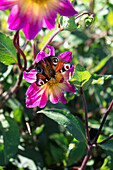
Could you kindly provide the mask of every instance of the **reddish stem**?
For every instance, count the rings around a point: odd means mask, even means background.
[[[27,64],[27,62],[26,57],[24,53],[20,48],[18,44],[17,42],[16,44],[16,39],[17,39],[19,35],[19,31],[16,31],[14,38],[14,42],[13,40],[14,45],[17,50],[22,56],[24,61],[24,65],[23,70],[26,70]],[[20,62],[22,61],[18,61]],[[19,64],[20,64],[21,63],[19,63]]]
[[[93,144],[97,144],[96,143],[101,132],[103,126],[110,111],[113,105],[113,100],[112,100],[109,107],[108,108],[107,112],[106,112],[102,121],[100,127],[94,140]]]
[[[42,48],[41,51],[43,51],[47,48],[46,47],[52,40],[60,31],[64,30],[64,27],[60,28],[58,28],[51,36],[46,43]],[[36,59],[35,59],[32,64],[26,71],[28,72],[33,68],[36,63]]]

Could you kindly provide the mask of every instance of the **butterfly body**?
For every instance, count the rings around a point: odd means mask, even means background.
[[[37,86],[41,86],[48,82],[51,78],[54,78],[55,80],[55,75],[59,74],[67,70],[71,67],[71,64],[69,63],[64,62],[63,60],[59,60],[58,57],[52,56],[50,56],[46,58],[45,57],[44,61],[42,60],[38,63],[36,65],[37,76],[37,80],[36,82]]]

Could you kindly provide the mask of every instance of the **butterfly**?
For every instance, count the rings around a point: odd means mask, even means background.
[[[48,82],[51,78],[55,78],[55,75],[59,74],[71,68],[72,67],[71,63],[68,63],[62,60],[55,56],[51,56],[44,58],[44,61],[42,60],[37,63],[36,64],[36,68],[35,68],[37,72],[36,78],[37,76],[37,80],[36,82],[37,86],[41,86]]]

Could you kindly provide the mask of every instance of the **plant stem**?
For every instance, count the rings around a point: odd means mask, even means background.
[[[19,47],[19,32],[17,33],[15,33],[13,41],[14,46],[16,47],[17,44]],[[20,71],[22,68],[21,59],[20,58],[20,54],[18,50],[17,51],[17,56],[18,64]]]
[[[87,108],[87,104],[85,98],[85,96],[83,90],[81,90],[81,93],[83,100],[85,112],[85,124],[86,136],[88,144],[90,145],[90,137],[88,127],[88,121]]]
[[[18,88],[20,85],[22,80],[23,74],[22,70],[19,75],[19,78],[18,78],[16,83],[14,87],[9,91],[11,92],[7,92],[7,94],[5,96],[3,101],[0,105],[0,109],[3,108],[7,101]]]
[[[102,144],[113,138],[113,135],[110,136],[101,142],[97,143],[98,144]]]
[[[58,28],[51,36],[42,48],[41,51],[43,51],[47,48],[46,47],[52,40],[60,31],[64,30],[64,27],[60,27],[62,28]],[[35,59],[32,64],[26,71],[28,72],[33,68],[36,63],[36,59]]]
[[[14,39],[13,43],[18,52],[22,55],[24,61],[24,65],[23,70],[26,70],[27,64],[27,62],[26,57],[24,53],[20,48],[18,44],[17,42],[16,44],[16,40],[19,35],[19,31],[16,31],[14,38]],[[22,61],[18,61],[20,62]],[[20,64],[21,63],[19,63],[19,64]]]
[[[88,161],[93,149],[93,146],[90,146],[85,157],[79,170],[84,170],[85,167],[87,162],[88,162]]]
[[[42,48],[41,51],[43,51],[47,48],[46,47],[52,40],[57,34],[63,30],[64,30],[64,27],[60,27],[62,28],[58,28],[51,36]]]
[[[33,50],[33,58],[35,61],[36,57],[35,46],[34,40],[31,41],[31,42]]]
[[[96,144],[98,138],[101,132],[103,126],[110,111],[113,105],[113,100],[112,100],[109,107],[108,108],[107,112],[106,112],[102,121],[99,129],[94,140],[93,144]]]
[[[82,16],[88,14],[86,15],[91,15],[87,12],[83,12],[85,13],[82,13],[75,17],[75,20]]]

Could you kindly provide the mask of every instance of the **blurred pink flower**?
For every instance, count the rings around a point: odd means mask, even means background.
[[[23,30],[27,39],[30,40],[34,38],[38,33],[41,29],[42,27],[47,28],[51,30],[55,27],[55,21],[57,14],[58,13],[63,16],[72,16],[78,13],[75,11],[69,0],[0,0],[0,10],[4,10],[11,9],[11,10],[8,22],[8,28],[12,30],[19,30],[23,28]]]
[[[57,57],[55,57],[55,55],[54,48],[51,46],[47,46],[47,49],[48,47],[50,51],[49,54],[48,54],[44,52],[39,52],[37,56],[37,64],[36,69],[33,69],[29,72],[24,71],[23,76],[24,74],[24,78],[27,82],[32,83],[28,89],[26,93],[27,97],[26,101],[26,105],[29,109],[30,108],[38,106],[41,108],[42,108],[46,105],[48,97],[49,94],[50,100],[53,104],[55,104],[59,101],[63,102],[61,103],[65,103],[67,102],[64,96],[64,90],[68,92],[72,92],[75,93],[76,91],[74,85],[70,85],[68,80],[72,77],[74,70],[74,66],[66,62],[72,60],[72,53],[69,51],[63,53]],[[49,68],[49,63],[52,67],[53,68]],[[50,64],[53,62],[53,65]],[[48,76],[49,74],[49,78]]]

